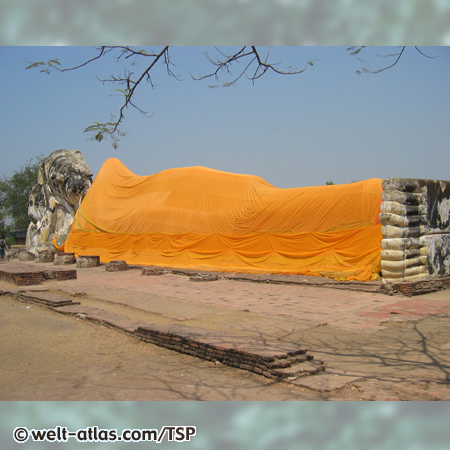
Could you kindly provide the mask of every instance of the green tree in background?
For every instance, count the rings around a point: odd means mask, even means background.
[[[7,238],[7,242],[11,244],[12,236],[12,231],[22,231],[26,230],[30,221],[28,214],[28,205],[29,195],[34,185],[37,184],[37,178],[41,156],[29,160],[19,169],[13,172],[12,176],[8,177],[0,177],[0,233]]]

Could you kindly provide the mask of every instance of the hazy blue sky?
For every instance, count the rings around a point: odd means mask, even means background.
[[[2,158],[0,175],[8,175],[32,157],[64,148],[82,151],[94,175],[108,157],[117,157],[131,170],[140,175],[148,175],[168,168],[200,165],[231,172],[254,174],[279,187],[293,187],[325,184],[328,180],[343,183],[375,177],[410,177],[450,179],[450,92],[448,80],[450,75],[450,47],[421,47],[424,52],[438,58],[428,59],[409,47],[399,63],[390,70],[374,75],[358,75],[354,72],[364,64],[349,55],[345,47],[274,47],[271,51],[272,61],[281,62],[281,67],[295,64],[301,68],[311,59],[315,65],[299,76],[283,76],[269,73],[254,83],[242,78],[234,87],[211,89],[206,86],[215,80],[203,82],[193,81],[190,75],[204,74],[213,69],[203,54],[205,47],[174,47],[171,52],[175,72],[183,78],[181,82],[167,77],[162,67],[154,74],[155,90],[145,83],[138,92],[137,104],[154,115],[147,119],[136,111],[128,110],[122,128],[129,133],[115,151],[109,142],[98,143],[88,140],[83,130],[94,121],[107,121],[112,113],[117,112],[121,99],[113,95],[115,86],[102,84],[96,79],[122,74],[123,66],[109,58],[73,72],[45,74],[25,69],[29,62],[58,58],[63,65],[75,65],[97,54],[93,47],[0,47],[0,141]],[[396,52],[396,47],[378,47],[361,54],[375,69],[388,65],[393,59],[375,56]]]

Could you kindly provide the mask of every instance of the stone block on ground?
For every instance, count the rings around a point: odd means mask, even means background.
[[[100,265],[100,256],[94,255],[85,255],[81,256],[78,256],[76,264],[77,269],[78,268],[85,268],[96,267]]]
[[[75,254],[73,253],[66,253],[63,252],[55,254],[54,259],[54,265],[64,265],[75,264],[76,262]]]
[[[56,280],[62,281],[65,280],[77,279],[77,272],[74,268],[73,270],[54,270],[54,271],[56,274]]]
[[[40,284],[43,280],[43,275],[42,271],[32,270],[22,270],[14,268],[8,268],[4,270],[0,270],[0,278],[7,282],[13,283],[19,286],[33,285]]]
[[[35,259],[36,262],[42,263],[53,262],[55,253],[49,250],[41,250],[43,251],[39,251]]]
[[[108,272],[128,271],[130,268],[126,262],[127,261],[121,260],[116,260],[108,263],[106,263],[106,271]]]
[[[33,253],[26,251],[28,250],[23,249],[19,252],[18,257],[18,259],[21,261],[35,261],[36,257]]]
[[[71,270],[72,269],[59,269],[61,270],[55,269],[50,269],[52,270],[47,270],[43,272],[43,276],[44,280],[51,279],[61,281],[66,280],[77,279],[77,273],[75,269]]]
[[[143,267],[141,273],[142,275],[147,276],[152,276],[163,275],[165,274],[165,270],[161,268],[155,267]]]
[[[8,260],[14,259],[18,259],[20,252],[24,249],[18,248],[8,248],[8,245],[7,248],[5,250],[5,259]]]
[[[195,282],[202,282],[215,281],[219,280],[219,276],[215,274],[200,274],[193,276],[189,277],[189,280]]]
[[[23,272],[21,273],[13,274],[12,279],[15,284],[19,286],[32,285],[37,284],[41,284],[43,277],[42,272]]]

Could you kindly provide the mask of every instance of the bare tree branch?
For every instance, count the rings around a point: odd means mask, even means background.
[[[25,69],[44,68],[40,71],[48,74],[54,70],[61,72],[65,72],[79,69],[103,57],[107,54],[115,50],[119,51],[119,55],[115,56],[116,61],[127,59],[131,57],[151,59],[151,63],[133,80],[134,72],[128,70],[121,76],[112,76],[108,79],[96,78],[103,83],[114,83],[120,86],[124,86],[124,89],[114,90],[124,96],[124,101],[120,108],[117,119],[113,119],[109,122],[101,123],[96,122],[85,129],[84,132],[95,133],[93,139],[100,142],[105,136],[109,136],[113,138],[113,146],[117,148],[118,136],[122,136],[126,134],[119,130],[119,126],[125,118],[125,110],[129,107],[135,108],[142,114],[148,116],[148,112],[140,108],[134,101],[136,89],[144,80],[149,82],[153,89],[155,86],[151,78],[150,73],[158,62],[163,57],[163,61],[169,76],[179,79],[172,69],[172,65],[168,51],[170,46],[165,46],[161,50],[156,52],[143,50],[136,50],[127,46],[103,46],[98,48],[98,55],[76,66],[64,68],[59,67],[61,63],[56,59],[50,60],[46,62],[37,62],[31,64]]]
[[[436,56],[431,56],[427,55],[423,52],[416,46],[415,45],[415,49],[423,56],[430,59],[433,59],[438,57],[438,55]]]
[[[145,78],[153,85],[149,74],[160,58],[166,54],[165,63],[168,67],[169,61],[167,54],[169,47],[165,46],[159,53],[155,54],[145,54],[144,56],[150,57],[154,58],[150,65],[148,66],[136,81],[131,80],[132,71],[128,74],[129,75],[120,81],[126,81],[127,87],[124,93],[125,97],[125,101],[121,108],[120,108],[118,120],[114,124],[114,125],[108,133],[113,134],[117,131],[119,125],[124,118],[124,110],[130,105],[138,110],[143,114],[146,115],[147,113],[140,109],[132,100],[136,89],[141,82]],[[142,53],[133,53],[143,55]],[[113,81],[119,81],[114,79],[113,79]]]
[[[63,72],[75,70],[85,66],[92,62],[97,60],[104,56],[104,55],[113,48],[108,49],[107,47],[98,47],[99,53],[97,56],[86,61],[79,65],[72,67],[66,68],[62,68],[58,67],[60,64],[59,60],[57,59],[48,60],[47,63],[43,62],[39,62],[31,63],[25,70],[34,68],[39,67],[46,66],[46,68],[40,71],[49,74],[51,70],[56,70],[60,72]]]
[[[263,61],[257,48],[253,45],[247,50],[247,46],[240,48],[236,53],[230,54],[226,54],[216,47],[216,49],[219,54],[218,58],[214,59],[206,52],[205,54],[207,58],[218,69],[205,75],[195,77],[191,75],[194,80],[203,80],[209,78],[219,79],[220,72],[224,72],[229,75],[233,74],[231,70],[233,65],[238,65],[241,60],[249,60],[244,68],[239,70],[237,75],[233,77],[232,81],[225,82],[222,86],[227,87],[234,85],[240,79],[244,76],[252,82],[263,76],[269,70],[282,75],[290,75],[299,74],[305,71],[308,66],[312,66],[313,62],[310,61],[306,63],[304,68],[299,70],[296,66],[292,66],[287,70],[282,70],[275,67],[280,63],[269,63],[268,61],[271,49],[270,46]],[[219,87],[219,85],[210,85],[211,88]],[[253,65],[252,72],[248,72]]]
[[[145,81],[154,89],[155,85],[151,75],[155,71],[155,67],[159,62],[164,65],[168,76],[181,80],[173,71],[174,65],[171,60],[169,53],[169,46],[160,47],[157,51],[133,48],[128,46],[104,46],[96,48],[98,53],[95,57],[73,67],[62,67],[59,59],[30,63],[25,69],[33,69],[39,68],[41,72],[49,74],[53,71],[64,72],[80,69],[110,54],[115,58],[116,62],[126,61],[128,65],[123,74],[106,79],[96,78],[103,83],[112,83],[121,87],[114,90],[117,94],[123,96],[123,102],[116,117],[112,116],[109,122],[102,123],[96,122],[86,128],[85,132],[94,134],[92,138],[99,142],[108,136],[113,142],[113,147],[117,148],[118,139],[126,134],[118,128],[125,119],[125,110],[130,107],[136,109],[142,114],[148,117],[148,112],[140,108],[135,101],[137,88]],[[197,76],[191,75],[192,79],[199,80],[213,79],[219,81],[222,75],[232,80],[225,82],[221,85],[209,85],[208,87],[215,88],[220,86],[227,87],[231,86],[244,77],[253,83],[268,72],[272,72],[281,75],[295,75],[305,72],[309,66],[313,66],[313,62],[309,61],[302,67],[298,68],[295,64],[282,70],[280,63],[270,61],[272,47],[268,47],[266,53],[254,46],[244,46],[239,48],[233,53],[226,53],[215,46],[216,55],[214,57],[205,51],[205,56],[215,69],[209,73]],[[354,46],[346,49],[351,56],[356,56],[363,64],[362,70],[356,70],[357,74],[366,73],[377,74],[389,69],[398,64],[404,54],[406,47],[400,47],[397,53],[380,56],[396,58],[391,64],[376,70],[360,57],[366,46]],[[139,70],[136,75],[130,68],[138,65],[137,61],[150,61],[143,69]],[[420,54],[428,58],[436,58],[423,53],[418,47],[414,47]],[[127,62],[130,58],[134,58],[131,62]]]
[[[124,100],[116,117],[105,123],[96,122],[83,130],[88,133],[94,133],[93,139],[100,142],[105,137],[110,137],[113,141],[113,146],[117,148],[118,136],[125,135],[119,128],[125,117],[125,111],[129,106],[135,109],[147,117],[149,112],[140,108],[135,102],[136,90],[144,80],[150,84],[152,88],[156,87],[150,75],[159,61],[163,62],[168,76],[181,80],[173,71],[174,65],[170,58],[168,45],[157,51],[140,50],[127,46],[103,46],[97,48],[98,54],[94,57],[76,66],[64,68],[60,67],[61,63],[56,59],[31,64],[25,69],[41,68],[41,72],[48,74],[52,71],[66,72],[82,68],[112,52],[120,52],[114,56],[117,62],[131,58],[135,58],[131,66],[137,65],[137,60],[150,59],[151,63],[136,75],[133,71],[126,69],[123,75],[115,76],[106,79],[96,78],[103,83],[113,83],[121,87],[114,90],[119,95],[123,96]],[[231,81],[224,82],[223,86],[232,86],[244,76],[253,83],[268,71],[284,75],[298,74],[304,72],[308,67],[314,64],[310,61],[299,71],[296,66],[292,66],[285,70],[278,68],[279,63],[269,63],[271,50],[270,46],[264,58],[260,56],[259,50],[254,46],[249,47],[245,46],[232,54],[227,54],[215,47],[218,55],[214,58],[206,52],[205,54],[210,63],[217,68],[213,72],[196,77],[191,75],[194,80],[201,80],[212,78],[219,81],[219,75],[233,76]],[[239,66],[242,61],[246,64],[238,71],[236,76],[232,75],[232,68]]]
[[[398,64],[404,53],[407,47],[405,46],[400,46],[398,52],[385,55],[376,55],[379,57],[386,57],[384,58],[394,57],[395,59],[393,63],[381,68],[382,69],[373,70],[368,63],[364,60],[358,57],[358,58],[363,64],[367,65],[371,68],[367,70],[367,67],[363,67],[362,70],[357,70],[356,73],[359,74],[365,73],[376,74],[383,72],[393,67]],[[353,47],[347,48],[347,51],[350,51],[350,55],[354,56],[360,54],[362,50],[366,48],[364,45],[360,47]],[[432,59],[438,56],[429,56],[424,53],[415,45],[415,50],[419,52],[423,56]]]

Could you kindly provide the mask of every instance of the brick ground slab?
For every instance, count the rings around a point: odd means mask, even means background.
[[[0,279],[21,286],[37,285],[40,284],[46,280],[52,279],[60,281],[77,279],[77,271],[72,269],[51,268],[42,264],[34,266],[31,264],[25,264],[14,261],[9,261],[5,264],[2,264],[0,271]]]
[[[295,345],[248,338],[247,336],[237,336],[221,331],[208,330],[176,324],[165,326],[139,327],[135,333],[144,341],[185,353],[204,359],[215,361],[228,365],[261,374],[269,378],[291,379],[302,374],[313,374],[325,369],[322,362],[307,363],[313,359],[312,354],[299,359],[299,355],[304,355],[308,351]],[[283,360],[285,367],[279,368],[278,360]]]
[[[31,268],[9,267],[5,269],[0,270],[0,279],[1,279],[7,282],[15,284],[19,286],[34,285],[41,284],[44,279],[43,271],[30,269]]]
[[[321,361],[313,361],[314,357],[306,354],[308,350],[297,345],[259,339],[253,339],[246,336],[238,336],[226,332],[176,324],[163,325],[145,324],[134,320],[126,316],[93,307],[84,306],[68,297],[43,291],[38,292],[26,291],[16,293],[16,299],[41,304],[61,313],[75,315],[80,318],[93,321],[107,325],[132,335],[146,342],[200,358],[213,361],[259,374],[269,378],[274,378],[280,381],[291,381],[300,376],[311,375],[326,369]]]
[[[79,304],[79,302],[74,302],[70,297],[61,295],[57,295],[44,292],[36,292],[26,291],[24,292],[19,292],[16,296],[20,297],[20,299],[31,302],[40,304],[54,308],[70,305]]]

